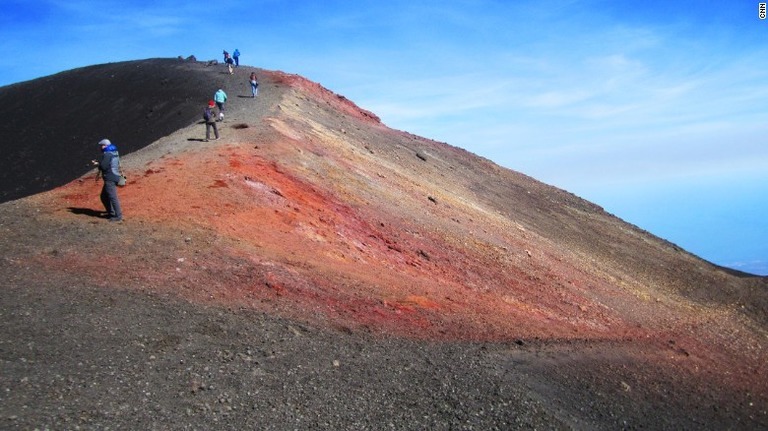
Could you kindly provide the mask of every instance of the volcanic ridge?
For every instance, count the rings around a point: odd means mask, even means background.
[[[182,59],[151,59],[86,67],[0,88],[0,115],[13,121],[4,122],[0,223],[4,292],[0,346],[0,426],[7,429],[56,428],[210,429],[215,428],[294,429],[768,429],[767,279],[719,267],[616,217],[588,201],[450,145],[388,128],[375,114],[301,76],[240,65],[232,76],[220,65]],[[112,224],[100,217],[100,183],[88,166],[102,137],[117,143],[129,185],[119,190],[126,221]],[[219,87],[229,94],[220,140],[205,142],[201,110]],[[260,79],[259,96],[251,98],[247,76],[254,70]]]

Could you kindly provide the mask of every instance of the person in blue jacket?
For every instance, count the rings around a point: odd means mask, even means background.
[[[235,67],[239,67],[239,60],[240,54],[239,49],[235,49],[233,53],[233,60],[234,58]]]
[[[119,155],[117,148],[109,139],[103,139],[97,144],[100,146],[102,153],[100,160],[92,160],[92,163],[97,166],[103,180],[103,185],[100,197],[101,201],[105,208],[110,222],[120,222],[124,219],[119,199],[117,193],[117,187],[122,177],[120,172]]]

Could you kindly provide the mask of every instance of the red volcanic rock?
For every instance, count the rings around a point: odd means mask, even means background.
[[[272,79],[279,84],[285,84],[300,91],[304,94],[313,98],[317,104],[319,102],[324,102],[332,109],[338,112],[358,119],[367,120],[374,123],[381,123],[380,118],[373,113],[359,107],[353,102],[341,95],[336,94],[317,83],[311,81],[299,75],[283,73],[285,72],[272,72]]]
[[[241,67],[233,78],[203,64],[153,61],[165,69],[138,76],[124,73],[147,62],[114,65],[117,76],[134,76],[129,88],[142,88],[150,82],[208,82],[230,93],[225,122],[219,124],[222,140],[202,143],[205,131],[194,115],[157,136],[136,127],[138,146],[121,161],[131,184],[119,191],[127,221],[115,227],[96,217],[100,182],[72,167],[66,185],[0,206],[4,238],[2,272],[11,282],[12,301],[24,309],[41,309],[60,299],[60,289],[112,308],[108,316],[99,308],[98,321],[124,316],[127,330],[110,329],[131,356],[140,351],[183,365],[184,372],[166,367],[197,423],[212,423],[198,414],[206,394],[223,385],[214,398],[242,400],[226,417],[232,427],[250,424],[242,406],[282,421],[292,416],[302,428],[333,422],[336,428],[382,428],[391,423],[416,428],[458,428],[575,427],[718,428],[735,423],[744,428],[768,427],[766,369],[766,279],[721,269],[613,216],[587,201],[454,147],[386,128],[375,115],[301,76]],[[341,395],[341,416],[305,397],[307,391],[323,398]],[[135,303],[165,311],[146,315],[153,328],[147,341]],[[251,70],[259,73],[259,97],[242,97]],[[246,405],[247,394],[279,400],[282,407]],[[359,402],[367,388],[371,388],[383,413]],[[330,374],[348,361],[355,364],[354,379]],[[279,333],[280,346],[292,354],[257,347]],[[5,332],[2,346],[20,356],[25,346],[12,346],[13,333]],[[172,412],[178,397],[170,392],[155,402]],[[100,94],[81,89],[80,98],[111,106]],[[46,79],[12,88],[38,94]],[[24,315],[5,315],[7,328],[29,321]],[[176,423],[162,410],[144,422]],[[220,380],[229,363],[243,380]],[[219,371],[203,372],[197,357],[216,363]],[[114,345],[85,333],[93,349]],[[311,406],[289,411],[282,404],[299,399]],[[43,307],[21,293],[30,285],[41,299]],[[330,370],[312,368],[318,356],[332,364]],[[78,328],[86,328],[88,309],[76,317]],[[222,349],[219,355],[204,354],[208,342]],[[264,383],[279,368],[285,381]],[[392,361],[413,361],[414,374],[400,373],[410,365]],[[109,129],[89,132],[95,137],[111,137]],[[63,316],[49,316],[58,325],[67,325]],[[302,385],[315,379],[324,383],[308,388]],[[402,412],[415,403],[415,417]],[[45,361],[38,366],[54,374]],[[98,295],[118,298],[114,304]]]

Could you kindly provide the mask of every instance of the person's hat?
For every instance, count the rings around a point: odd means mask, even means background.
[[[213,107],[215,104],[216,103],[212,100],[210,100],[208,104],[209,107]]]
[[[97,144],[100,146],[107,146],[111,145],[111,143],[109,139],[103,139]]]

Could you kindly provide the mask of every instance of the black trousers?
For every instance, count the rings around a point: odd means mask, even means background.
[[[219,134],[217,129],[217,125],[215,122],[211,123],[212,122],[206,122],[206,140],[210,140],[210,131],[211,127],[213,128],[215,137],[217,139],[219,138]]]

